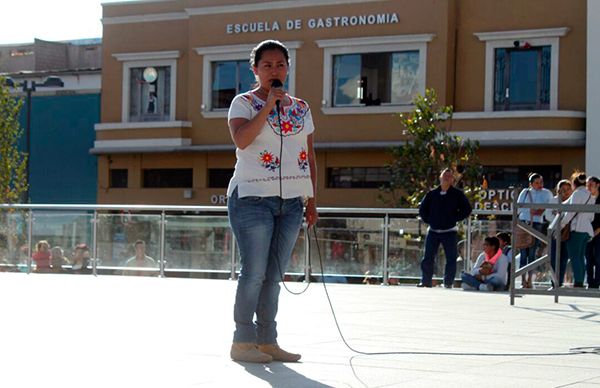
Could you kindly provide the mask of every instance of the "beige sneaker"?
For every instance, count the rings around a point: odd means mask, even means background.
[[[253,343],[233,343],[231,348],[230,355],[233,360],[238,361],[257,363],[269,363],[274,359],[268,354],[266,354],[258,350],[257,345]]]
[[[301,355],[299,354],[290,353],[280,348],[278,344],[269,344],[265,345],[258,345],[258,350],[261,352],[271,356],[273,360],[284,362],[296,362],[301,359]]]

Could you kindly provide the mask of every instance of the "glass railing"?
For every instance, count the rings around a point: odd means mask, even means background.
[[[102,275],[134,275],[159,276],[236,278],[239,271],[239,256],[229,224],[226,207],[206,206],[186,206],[40,205],[0,205],[0,271],[70,273]],[[427,226],[419,220],[415,209],[319,208],[320,219],[315,230],[301,229],[285,278],[292,280],[320,279],[324,276],[328,282],[365,282],[382,283],[409,282],[420,278],[420,265]],[[457,278],[462,270],[469,270],[481,249],[483,237],[511,229],[510,211],[475,211],[470,219],[459,225],[459,261]],[[63,258],[52,257],[44,263],[36,258],[36,245],[43,240],[56,252],[63,252]],[[443,250],[440,250],[433,275],[439,279],[443,274],[445,262]],[[144,242],[144,252],[136,255],[135,243],[139,240]]]

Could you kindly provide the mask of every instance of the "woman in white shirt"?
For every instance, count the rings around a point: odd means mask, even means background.
[[[559,181],[556,187],[556,192],[557,194],[554,198],[555,203],[563,203],[569,199],[573,191],[570,180],[564,179]],[[559,285],[553,284],[554,287],[559,287],[563,285],[568,261],[569,257],[567,249],[567,241],[561,241],[560,248],[560,266],[558,274]],[[551,257],[551,266],[556,274],[556,252],[557,248],[556,243],[556,239],[552,239],[550,251]],[[548,209],[545,212],[545,218],[550,222],[552,222],[557,212],[556,210]]]
[[[230,354],[232,359],[239,361],[265,363],[274,360],[292,362],[300,360],[300,355],[284,351],[278,346],[275,317],[278,309],[279,285],[288,263],[302,223],[303,199],[307,198],[305,217],[309,226],[315,225],[318,218],[315,199],[316,177],[316,165],[313,147],[313,135],[314,127],[310,110],[306,102],[290,95],[281,87],[288,74],[289,56],[287,48],[278,41],[268,40],[256,45],[250,56],[250,64],[257,81],[257,88],[236,96],[231,104],[228,116],[229,129],[236,148],[236,167],[228,188],[228,210],[230,223],[240,251],[241,264],[234,309],[235,330]]]
[[[585,264],[585,253],[587,242],[594,236],[591,223],[594,217],[594,213],[582,212],[566,212],[561,222],[561,227],[567,226],[570,222],[570,236],[567,242],[567,249],[572,263],[574,282],[574,287],[583,287],[583,283],[586,271]],[[565,204],[594,204],[594,199],[591,194],[586,188],[586,173],[576,172],[571,177],[572,184],[574,191]]]

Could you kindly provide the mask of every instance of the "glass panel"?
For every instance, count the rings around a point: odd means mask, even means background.
[[[466,244],[462,245],[460,252],[464,252],[463,257],[465,257],[465,262],[463,268],[466,272],[471,270],[477,258],[483,251],[483,244],[485,237],[494,236],[501,232],[505,232],[512,233],[512,225],[510,220],[488,220],[484,219],[482,220],[473,220],[471,224],[471,256],[470,261],[466,259]],[[461,267],[457,266],[457,272]]]
[[[239,80],[238,85],[237,92],[240,93],[251,90],[256,82],[255,76],[254,75],[247,60],[237,62],[238,70],[238,78]],[[287,89],[287,79],[284,84],[284,88]]]
[[[232,235],[227,216],[166,216],[167,223],[165,229],[165,270],[184,272],[190,271],[209,272],[231,272],[231,253]]]
[[[362,88],[362,97],[360,102],[367,106],[376,105],[380,105],[383,103],[389,103],[391,100],[390,96],[392,83],[391,80],[391,57],[390,53],[372,53],[362,55],[362,64],[360,84]]]
[[[237,63],[234,61],[228,61],[224,62],[216,62],[212,63],[212,78],[213,82],[212,87],[212,109],[227,109],[237,93],[236,83],[237,79]]]
[[[29,250],[27,238],[28,234],[27,212],[0,210],[0,271],[5,272],[27,272],[28,259],[29,255]]]
[[[394,218],[390,220],[389,239],[389,248],[388,265],[390,278],[400,278],[421,279],[421,274],[420,262],[422,258],[424,245],[424,239],[427,228],[426,225],[413,218]],[[436,260],[435,275],[439,274],[440,260]]]
[[[505,105],[506,86],[505,81],[506,49],[502,48],[497,48],[499,49],[495,49],[495,57],[494,80],[494,98],[495,110],[504,110],[505,108],[504,103]]]
[[[160,67],[155,67],[157,74],[156,80],[152,82],[145,81],[143,77],[143,73],[146,67],[130,68],[130,97],[129,120],[133,122],[148,121],[168,121],[170,118],[170,101],[171,97],[170,84],[171,70],[170,66],[164,66]]]
[[[362,96],[362,91],[360,83],[361,79],[361,54],[354,54],[350,55],[340,55],[334,56],[333,77],[333,106],[356,105],[360,104]]]
[[[414,97],[418,94],[421,87],[418,76],[419,70],[419,51],[406,51],[392,54],[391,95],[391,103],[400,105],[411,104]]]
[[[32,271],[39,272],[58,272],[92,274],[91,256],[92,232],[92,214],[79,213],[41,212],[37,210],[34,214],[32,233]],[[47,243],[46,247],[43,242]]]
[[[212,98],[211,105],[212,109],[228,109],[234,97],[238,94],[252,89],[255,79],[254,75],[247,60],[241,60],[239,61],[221,61],[212,63]]]
[[[326,280],[332,282],[347,282],[360,283],[364,281],[369,282],[380,282],[382,274],[383,242],[382,219],[374,218],[320,218],[317,231],[319,247],[322,257]],[[311,232],[310,249],[313,276],[321,276],[321,271],[317,247],[315,245],[314,236]]]
[[[157,275],[159,271],[160,237],[160,215],[133,215],[126,212],[118,214],[98,214],[97,242],[98,256],[98,274],[131,275]],[[143,249],[137,248],[137,253],[135,243],[141,239],[144,243]]]
[[[539,50],[515,50],[511,52],[509,75],[510,79],[509,86],[509,97],[511,109],[536,109],[538,98],[538,60]]]
[[[541,109],[549,109],[550,95],[550,81],[551,59],[551,46],[542,46],[541,71],[541,85],[540,100],[542,105]]]

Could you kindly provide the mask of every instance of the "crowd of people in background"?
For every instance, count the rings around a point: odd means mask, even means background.
[[[560,242],[560,250],[557,249],[557,239],[552,239],[549,249],[551,266],[558,280],[558,285],[553,281],[553,287],[564,287],[567,265],[571,263],[573,275],[573,287],[581,288],[598,289],[600,285],[600,213],[566,211],[563,215],[560,225],[561,230],[566,229]],[[556,187],[556,195],[544,187],[543,177],[538,173],[529,174],[529,187],[520,193],[517,202],[521,204],[554,204],[558,203],[580,205],[600,204],[600,179],[594,176],[587,176],[582,172],[574,172],[569,180],[565,179],[559,181]],[[483,248],[484,252],[479,256],[471,272],[462,274],[463,289],[495,290],[504,289],[507,283],[507,276],[510,272],[510,234],[501,232],[497,237],[486,237]],[[523,208],[519,210],[519,219],[543,234],[547,232],[548,226],[554,219],[558,211],[542,207],[538,209]],[[534,239],[533,245],[519,249],[519,266],[524,267],[539,258],[544,248],[538,239]],[[531,270],[522,275],[521,284],[523,288],[532,288],[535,280],[535,271]],[[560,251],[560,260],[557,259],[557,251]],[[557,260],[561,263],[557,270]],[[499,240],[497,245],[495,240]]]
[[[571,263],[573,275],[573,287],[582,288],[587,285],[587,289],[597,289],[600,285],[600,213],[566,211],[563,216],[560,226],[561,230],[565,229],[560,247],[560,260],[557,260],[557,241],[553,240],[550,247],[551,264],[554,271],[557,271],[557,261],[561,262],[557,274],[558,287],[563,286],[568,262]],[[530,174],[530,187],[522,191],[517,203],[558,203],[576,205],[591,205],[600,203],[599,189],[600,185],[600,179],[594,176],[588,176],[583,172],[574,172],[569,180],[563,179],[557,184],[556,195],[552,196],[549,190],[543,188],[543,179],[540,174]],[[538,210],[532,209],[529,215],[528,209],[521,209],[519,216],[520,220],[531,223],[535,229],[545,233],[549,224],[554,218],[557,212],[550,210]],[[530,263],[540,255],[540,244],[536,242],[534,246],[521,250],[521,266]],[[532,287],[533,279],[529,276],[523,283],[523,287]]]
[[[41,240],[36,243],[35,250],[31,257],[34,264],[36,272],[59,272],[70,271],[83,273],[88,270],[90,257],[90,251],[86,243],[79,244],[74,247],[71,259],[65,258],[63,248],[59,246],[55,246],[51,248],[48,240]]]
[[[451,169],[444,169],[440,175],[440,185],[427,193],[420,205],[419,214],[421,218],[428,226],[424,253],[421,262],[422,277],[418,287],[432,288],[433,264],[441,244],[446,254],[446,264],[444,276],[444,288],[452,288],[456,269],[456,243],[457,223],[470,215],[471,209],[463,192],[454,187],[456,173]],[[563,287],[568,261],[572,265],[573,287],[580,288],[596,289],[600,288],[600,213],[567,211],[563,214],[559,226],[563,231],[560,246],[560,260],[557,259],[558,244],[554,238],[549,247],[553,271],[557,273],[557,261],[561,262],[557,274],[558,284],[553,283],[553,287]],[[519,204],[541,204],[539,208],[519,208],[518,219],[545,235],[549,225],[554,219],[558,212],[542,205],[560,203],[564,204],[581,205],[600,204],[600,179],[594,176],[588,176],[583,172],[574,172],[569,180],[563,179],[557,184],[556,195],[544,187],[542,174],[532,173],[528,176],[529,187],[521,191],[517,200]],[[510,233],[502,232],[495,236],[486,236],[482,247],[483,251],[478,257],[470,271],[461,273],[462,288],[466,290],[480,290],[485,291],[504,290],[508,288],[512,251]],[[536,238],[529,237],[531,243],[518,246],[519,268],[523,268],[538,259],[546,247]],[[533,268],[522,274],[521,285],[525,288],[532,288],[535,280],[535,272]]]
[[[58,273],[62,272],[81,273],[91,273],[91,267],[90,250],[87,244],[83,243],[77,244],[73,249],[71,259],[65,256],[63,248],[59,246],[55,246],[51,248],[48,240],[41,240],[36,243],[35,250],[31,256],[32,262],[35,265],[34,270],[39,273]],[[124,260],[122,264],[126,269],[119,271],[120,274],[131,275],[142,275],[146,274],[145,268],[157,268],[156,260],[146,254],[146,245],[144,240],[138,240],[131,244],[136,254]]]

